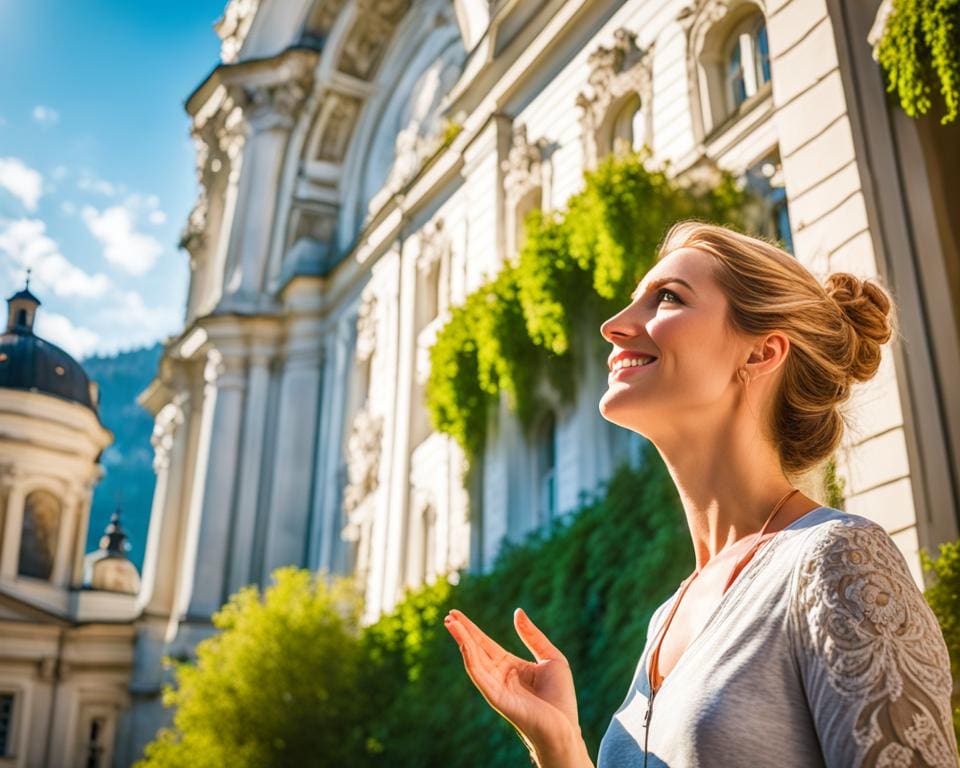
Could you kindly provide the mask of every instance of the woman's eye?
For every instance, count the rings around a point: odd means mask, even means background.
[[[662,299],[662,294],[668,294],[672,297],[672,301],[676,300],[676,303],[681,303],[678,296],[673,292],[668,289],[661,289],[657,291],[658,304]]]

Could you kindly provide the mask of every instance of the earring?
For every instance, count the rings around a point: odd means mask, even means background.
[[[748,380],[746,372],[744,367],[740,367],[737,371],[738,378],[746,384]]]

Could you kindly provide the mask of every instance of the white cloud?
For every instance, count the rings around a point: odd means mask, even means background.
[[[0,186],[18,198],[27,210],[32,211],[36,210],[37,203],[42,193],[43,183],[43,177],[39,172],[29,167],[17,158],[9,157],[0,159]]]
[[[151,224],[158,225],[165,223],[167,217],[165,213],[161,210],[155,210],[150,212],[148,219]]]
[[[65,201],[60,204],[60,209],[63,214],[68,216],[72,216],[76,213],[77,209],[76,205],[70,201]]]
[[[66,316],[46,311],[38,311],[36,323],[36,331],[39,336],[61,347],[76,358],[82,358],[94,352],[98,347],[101,341],[99,335],[88,328],[74,325]]]
[[[104,303],[95,318],[97,327],[116,330],[119,335],[115,337],[109,336],[105,330],[98,352],[111,354],[117,351],[151,344],[176,332],[182,325],[182,314],[172,307],[152,307],[147,305],[139,292],[133,290],[111,294],[109,303]]]
[[[62,255],[56,242],[46,234],[46,227],[43,221],[35,219],[19,219],[10,221],[0,220],[0,250],[21,267],[32,267],[32,276],[36,283],[60,296],[75,296],[85,298],[96,298],[104,295],[111,287],[111,280],[102,273],[91,275],[73,264]]]
[[[77,188],[84,191],[102,195],[109,197],[113,197],[122,192],[124,189],[123,185],[118,185],[95,176],[88,171],[83,171],[77,182]]]
[[[33,108],[32,113],[33,120],[40,125],[46,127],[56,125],[60,119],[60,115],[58,111],[48,106],[38,105]]]
[[[68,168],[62,165],[58,165],[51,171],[51,176],[54,180],[59,181],[63,179],[69,174]]]
[[[130,207],[123,205],[115,205],[100,212],[91,206],[84,206],[81,213],[90,231],[104,247],[104,257],[111,263],[134,275],[142,275],[152,268],[163,249],[161,244],[154,238],[136,231],[133,213]]]

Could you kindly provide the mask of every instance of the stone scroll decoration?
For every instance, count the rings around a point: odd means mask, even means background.
[[[410,0],[358,0],[356,19],[342,46],[337,66],[340,71],[366,81],[372,80],[390,42],[395,29],[411,5]]]
[[[347,483],[343,497],[343,509],[347,516],[347,523],[342,534],[342,538],[351,541],[357,541],[363,528],[366,506],[365,501],[377,488],[383,425],[382,416],[374,415],[369,409],[365,408],[354,417],[347,445]]]
[[[531,143],[527,135],[527,126],[523,123],[517,123],[513,126],[511,146],[506,158],[500,165],[504,175],[503,183],[508,207],[513,207],[532,190],[545,188],[544,182],[549,173],[547,161],[551,144],[543,137]]]
[[[617,109],[628,99],[635,98],[646,111],[646,135],[648,144],[651,136],[652,68],[652,46],[641,50],[637,45],[635,32],[620,27],[614,34],[614,44],[610,47],[600,47],[589,56],[588,61],[591,70],[586,89],[577,96],[576,104],[581,110],[581,125],[585,168],[594,169],[602,157],[615,149],[610,122],[615,118]]]

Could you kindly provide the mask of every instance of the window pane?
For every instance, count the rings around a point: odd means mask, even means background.
[[[765,23],[762,21],[757,30],[755,37],[755,59],[757,66],[757,82],[762,84],[770,81],[770,68],[768,42]]]
[[[14,695],[11,693],[4,693],[0,695],[0,756],[5,756],[9,754],[11,743],[11,730],[13,718]]]
[[[732,100],[732,108],[735,109],[747,98],[746,88],[744,80],[739,40],[736,38],[731,49],[727,64],[727,75],[728,91]]]

